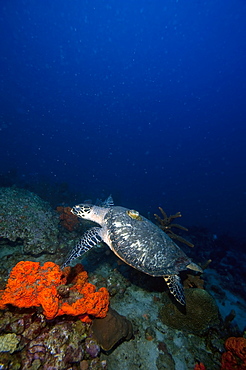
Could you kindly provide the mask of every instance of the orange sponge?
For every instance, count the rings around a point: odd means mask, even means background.
[[[100,288],[97,292],[95,286],[89,283],[87,272],[83,270],[82,265],[77,265],[74,270],[75,274],[71,282],[72,286],[67,286],[68,296],[61,297],[58,288],[65,285],[70,278],[71,272],[71,268],[67,268],[62,271],[59,266],[52,262],[46,262],[42,267],[39,262],[21,261],[11,271],[5,290],[0,292],[0,309],[5,309],[8,303],[20,308],[37,307],[42,306],[43,312],[47,319],[52,319],[57,316],[66,314],[69,315],[80,316],[82,321],[91,322],[90,316],[101,317],[105,317],[108,310],[109,302],[109,294],[106,288]],[[71,298],[69,292],[74,294]]]
[[[194,368],[194,370],[206,370],[205,365],[202,363],[200,362],[196,364]]]
[[[226,350],[227,350],[222,356],[221,366],[221,370],[241,370],[245,369],[246,370],[246,338],[240,337],[231,337],[226,340],[225,345]]]

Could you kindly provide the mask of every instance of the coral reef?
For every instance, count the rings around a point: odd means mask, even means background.
[[[68,207],[58,206],[56,209],[59,214],[60,221],[62,226],[69,231],[72,231],[78,226],[79,222],[79,218],[72,213],[71,212],[71,207]]]
[[[12,242],[16,242],[19,238],[22,240],[24,247],[24,253],[29,253],[35,255],[42,253],[55,253],[58,243],[58,222],[59,222],[57,214],[50,208],[49,204],[44,201],[38,196],[33,193],[26,190],[13,187],[9,188],[0,188],[0,233],[1,237],[5,238]]]
[[[133,330],[131,322],[111,308],[109,308],[108,312],[105,318],[101,319],[94,319],[91,328],[92,333],[92,337],[96,338],[97,341],[104,350],[107,351],[111,350],[119,341],[126,340],[130,340],[133,334]]]
[[[226,352],[223,353],[221,363],[221,370],[241,370],[246,369],[246,338],[242,337],[231,337],[226,340],[225,344]]]
[[[91,322],[90,316],[101,317],[105,317],[108,310],[109,300],[109,294],[106,288],[100,288],[96,293],[96,287],[88,282],[88,275],[83,269],[81,265],[77,265],[75,269],[67,268],[63,272],[60,267],[52,262],[46,262],[42,267],[39,262],[20,261],[12,270],[5,290],[0,292],[0,309],[5,309],[8,304],[21,308],[39,307],[43,307],[43,313],[48,320],[53,319],[58,316],[65,314],[75,316],[79,315],[81,320],[87,322]],[[72,286],[65,286],[68,281]]]
[[[203,334],[210,328],[219,324],[219,313],[218,308],[213,298],[208,292],[203,289],[192,289],[185,289],[186,303],[186,312],[182,312],[172,303],[168,301],[166,294],[164,294],[164,298],[165,302],[160,312],[160,317],[163,323],[176,329],[187,331],[194,334],[199,335]]]
[[[17,313],[14,309],[13,312],[9,311],[0,311],[0,368],[6,370],[15,370],[20,369],[24,370],[35,369],[37,370],[46,369],[66,370],[71,369],[75,370],[88,369],[94,370],[105,369],[106,361],[101,361],[99,357],[100,353],[100,348],[94,339],[92,344],[89,335],[89,325],[82,322],[77,318],[66,320],[63,318],[57,318],[51,322],[47,322],[42,314],[38,314],[34,312]]]
[[[35,360],[39,360],[40,363],[44,362],[47,369],[49,365],[53,368],[59,368],[61,367],[60,363],[63,362],[63,368],[66,369],[71,360],[74,362],[79,362],[83,359],[84,355],[84,351],[80,344],[84,338],[76,329],[76,325],[73,323],[65,322],[63,323],[59,323],[49,330],[47,328],[39,335],[28,343],[26,350],[27,355],[23,363],[24,367],[28,368]]]

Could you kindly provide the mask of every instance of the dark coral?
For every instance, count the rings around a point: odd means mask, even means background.
[[[105,318],[99,319],[94,319],[91,328],[92,333],[92,337],[95,338],[103,350],[109,351],[119,343],[123,340],[130,340],[133,334],[133,330],[131,322],[111,308],[109,308],[108,312]]]
[[[160,313],[160,317],[163,323],[169,326],[179,330],[183,330],[197,335],[201,335],[207,332],[210,328],[215,327],[220,324],[219,317],[219,313],[218,308],[213,298],[206,290],[202,289],[191,288],[187,289],[186,287],[185,291],[186,301],[186,312],[181,312],[172,302],[168,301],[168,298],[166,294],[163,295],[164,299],[164,304],[162,308]]]

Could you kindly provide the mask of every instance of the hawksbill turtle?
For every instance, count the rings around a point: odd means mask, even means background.
[[[202,273],[202,269],[191,260],[174,242],[167,234],[151,221],[140,215],[138,211],[133,210],[118,206],[114,206],[111,195],[101,206],[84,204],[80,204],[73,207],[71,212],[80,218],[93,221],[100,225],[100,227],[93,227],[86,231],[81,239],[72,250],[65,261],[62,267],[69,265],[71,261],[77,258],[101,242],[105,242],[116,255],[126,263],[134,268],[154,277],[161,276],[164,278],[171,293],[181,305],[185,305],[185,300],[183,288],[179,275],[179,272],[188,268]]]

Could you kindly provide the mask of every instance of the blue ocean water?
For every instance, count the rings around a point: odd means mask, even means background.
[[[71,191],[80,193],[79,200],[105,198],[111,193],[116,204],[136,209],[146,216],[156,212],[159,205],[169,213],[183,212],[182,224],[208,227],[215,234],[227,233],[245,239],[246,155],[246,2],[242,0],[124,0],[72,0],[39,1],[35,0],[0,1],[0,38],[0,140],[0,186],[18,185],[29,186],[45,183],[55,187],[65,182]]]

